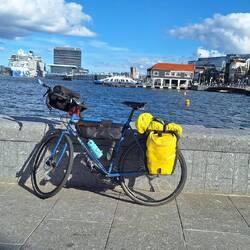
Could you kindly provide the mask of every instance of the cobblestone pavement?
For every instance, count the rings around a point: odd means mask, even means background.
[[[72,189],[64,189],[55,197],[45,200],[38,199],[35,195],[19,186],[12,184],[0,183],[0,249],[94,249],[217,249],[249,249],[250,243],[250,197],[209,195],[210,194],[182,194],[174,201],[161,207],[147,207],[134,204],[119,189],[111,191],[91,191]]]

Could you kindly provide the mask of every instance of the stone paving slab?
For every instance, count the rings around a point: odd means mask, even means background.
[[[174,249],[172,250],[180,249],[178,250],[186,249],[184,243],[181,239],[182,235],[178,226],[172,226],[172,230],[152,230],[149,228],[142,227],[138,224],[137,227],[130,226],[126,226],[112,228],[107,245],[107,249],[132,249],[136,250],[141,249],[139,250],[148,249]]]
[[[3,250],[19,250],[22,245],[20,244],[6,244],[0,243],[0,249]]]
[[[75,190],[69,189],[71,190],[64,190],[64,193],[60,196],[62,197],[57,203],[51,212],[48,216],[49,219],[58,219],[73,220],[85,222],[108,222],[112,221],[118,201],[117,199],[110,199],[102,195],[87,191],[79,190]]]
[[[0,183],[0,195],[3,195],[8,191],[16,185],[14,185],[4,183]]]
[[[249,213],[250,197],[232,197],[213,195],[181,194],[177,200],[163,206],[155,207],[147,207],[134,204],[119,188],[115,190],[90,191],[73,189],[64,189],[56,196],[46,200],[42,200],[26,190],[18,186],[12,185],[4,187],[0,185],[0,250],[19,249],[114,249],[214,249],[249,249],[250,241]]]
[[[210,232],[194,230],[185,230],[187,245],[188,250],[203,249],[207,249],[211,250],[215,249],[224,250],[248,250],[250,245],[250,237],[246,235],[237,234],[221,232]]]
[[[125,196],[123,201],[119,202],[116,211],[113,223],[111,229],[107,246],[107,249],[185,249],[184,241],[179,217],[175,202],[170,203],[166,206],[152,207],[138,206],[137,204],[126,202],[131,200]]]
[[[74,221],[62,220],[47,220],[42,223],[32,235],[21,249],[34,249],[38,250],[51,249],[80,249],[78,250],[87,249],[104,249],[108,235],[110,226],[109,224],[101,223],[91,223]]]
[[[232,196],[234,197],[230,197],[234,205],[239,211],[240,213],[246,221],[249,227],[250,227],[250,197],[246,197]]]
[[[112,227],[129,226],[145,228],[149,230],[163,230],[167,231],[174,225],[179,225],[180,221],[175,203],[175,202],[170,203],[166,206],[151,207],[145,206],[139,206],[136,204],[123,201],[118,204],[116,211],[115,216]]]
[[[10,188],[4,195],[0,196],[0,209],[1,213],[0,220],[0,244],[22,244],[36,227],[38,226],[43,218],[51,209],[54,205],[55,199],[48,200],[44,201],[39,199],[33,195],[24,190],[20,188]]]
[[[250,236],[250,230],[247,224],[228,198],[229,197],[216,195],[198,194],[184,194],[186,195],[181,195],[177,198],[177,202],[179,206],[184,229],[194,229],[206,231],[228,232],[235,233],[239,233]]]

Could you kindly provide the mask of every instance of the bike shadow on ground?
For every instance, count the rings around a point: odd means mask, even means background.
[[[89,167],[88,167],[83,154],[79,153],[74,159],[73,166],[70,177],[67,182],[65,186],[67,189],[71,189],[71,188],[79,190],[92,192],[99,195],[111,198],[117,200],[132,203],[134,203],[128,199],[125,195],[122,190],[117,190],[117,187],[119,187],[119,183],[117,182],[118,183],[109,182],[109,179],[103,179],[98,172],[94,173],[96,172],[91,171]],[[121,198],[121,194],[123,195],[124,194],[125,198]]]
[[[76,189],[80,190],[93,192],[100,195],[114,199],[123,201],[127,202],[131,202],[127,197],[123,199],[121,196],[122,190],[115,190],[115,185],[103,182],[103,181],[97,173],[93,173],[88,166],[85,159],[84,155],[81,153],[79,145],[75,140],[73,140],[74,148],[74,157],[72,170],[70,175],[64,187],[68,189]],[[37,195],[33,190],[30,179],[31,177],[31,173],[37,151],[43,139],[43,137],[34,147],[33,149],[18,172],[16,172],[16,176],[18,179],[18,185],[27,191],[34,195]],[[49,129],[44,137],[54,132],[55,128],[54,124],[49,124]],[[57,180],[51,180],[55,186]],[[113,192],[107,192],[111,190]],[[21,124],[20,127],[23,125],[19,122]]]

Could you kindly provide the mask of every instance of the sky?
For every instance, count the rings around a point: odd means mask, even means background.
[[[8,66],[8,59],[11,55],[16,53],[19,48],[27,52],[31,49],[36,54],[42,57],[46,64],[53,64],[53,47],[74,47],[82,49],[82,67],[88,69],[92,72],[127,72],[131,66],[137,67],[141,73],[145,73],[147,68],[158,62],[181,63],[186,63],[199,57],[220,56],[229,53],[250,53],[250,0],[201,0],[177,1],[155,0],[49,0],[0,0],[0,65]]]

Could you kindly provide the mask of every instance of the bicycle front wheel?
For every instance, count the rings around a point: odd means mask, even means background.
[[[179,149],[177,152],[177,158],[175,167],[174,172],[170,175],[149,175],[147,172],[146,162],[146,158],[145,154],[146,150],[145,142],[141,141],[139,146],[137,142],[132,143],[122,155],[119,164],[119,172],[124,173],[134,171],[139,173],[144,171],[144,174],[139,176],[128,176],[120,177],[120,182],[121,186],[126,194],[132,199],[136,202],[143,205],[155,206],[164,204],[174,199],[182,190],[185,184],[187,175],[187,169],[185,161],[183,156]]]
[[[67,134],[63,134],[59,130],[56,133],[50,134],[43,139],[38,149],[35,157],[31,175],[32,185],[35,192],[38,197],[43,198],[48,198],[54,195],[61,190],[61,189],[66,182],[72,169],[73,161],[73,146],[70,138]]]

